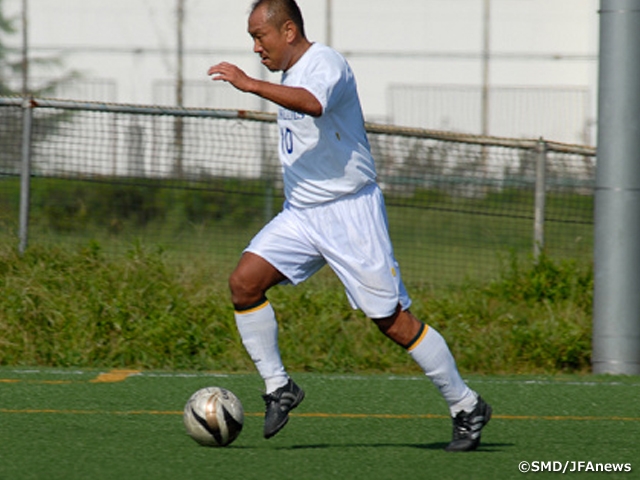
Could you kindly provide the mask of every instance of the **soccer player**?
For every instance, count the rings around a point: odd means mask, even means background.
[[[241,91],[254,94],[278,104],[279,149],[286,199],[282,211],[254,237],[242,255],[229,281],[236,322],[244,345],[265,383],[265,404],[264,436],[269,439],[284,427],[291,411],[304,399],[304,392],[289,376],[282,362],[278,344],[278,326],[274,311],[265,294],[271,287],[283,283],[299,284],[327,263],[343,283],[351,305],[362,310],[388,338],[405,348],[439,390],[448,404],[453,422],[453,438],[446,448],[450,452],[475,450],[480,442],[481,431],[491,417],[491,407],[463,381],[445,340],[435,329],[421,322],[409,310],[411,301],[404,287],[389,236],[383,195],[376,181],[376,172],[367,137],[354,75],[346,60],[335,50],[307,39],[300,9],[294,0],[258,0],[253,3],[248,21],[248,31],[263,65],[271,71],[282,71],[281,84],[276,84],[251,77],[235,65],[225,62],[210,67],[208,73],[214,81],[226,81]]]

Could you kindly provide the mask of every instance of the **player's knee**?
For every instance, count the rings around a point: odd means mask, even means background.
[[[257,291],[255,287],[252,287],[250,282],[236,269],[230,276],[228,282],[232,302],[235,307],[239,307],[248,305],[255,303],[256,299],[263,296],[265,292]]]
[[[380,331],[384,334],[388,336],[393,333],[394,328],[397,328],[397,321],[399,317],[401,310],[401,308],[399,304],[395,312],[389,317],[372,319]]]
[[[389,317],[374,320],[380,331],[386,336],[396,343],[404,348],[408,348],[413,342],[419,333],[424,328],[424,324],[415,318],[409,311],[402,311],[399,307],[395,314]]]
[[[394,320],[390,318],[386,318],[382,319],[372,319],[372,320],[376,325],[379,330],[384,334],[387,335],[394,323]]]

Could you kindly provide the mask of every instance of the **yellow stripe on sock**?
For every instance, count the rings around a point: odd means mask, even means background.
[[[419,336],[407,347],[407,351],[410,352],[420,344],[426,335],[428,331],[429,327],[426,323],[423,329]]]
[[[245,310],[235,310],[236,315],[237,314],[247,314],[255,312],[260,310],[264,308],[269,305],[269,302],[270,301],[266,300],[258,305],[249,308]]]

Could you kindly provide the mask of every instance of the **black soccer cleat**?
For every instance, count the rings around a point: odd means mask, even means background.
[[[287,384],[270,394],[262,395],[266,405],[264,428],[264,437],[268,439],[272,437],[280,431],[287,423],[289,419],[289,412],[298,406],[304,398],[305,394],[301,388],[290,379]]]
[[[472,412],[461,411],[453,419],[453,438],[451,443],[444,449],[449,452],[457,452],[472,451],[476,449],[480,443],[481,437],[481,431],[491,418],[492,410],[491,406],[484,401],[479,395],[478,400]]]

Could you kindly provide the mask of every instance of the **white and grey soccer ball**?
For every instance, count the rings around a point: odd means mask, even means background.
[[[198,443],[204,446],[221,447],[231,444],[239,435],[243,427],[244,419],[244,412],[242,404],[235,394],[224,388],[212,386],[198,390],[188,400],[184,408],[183,420],[188,434]]]

